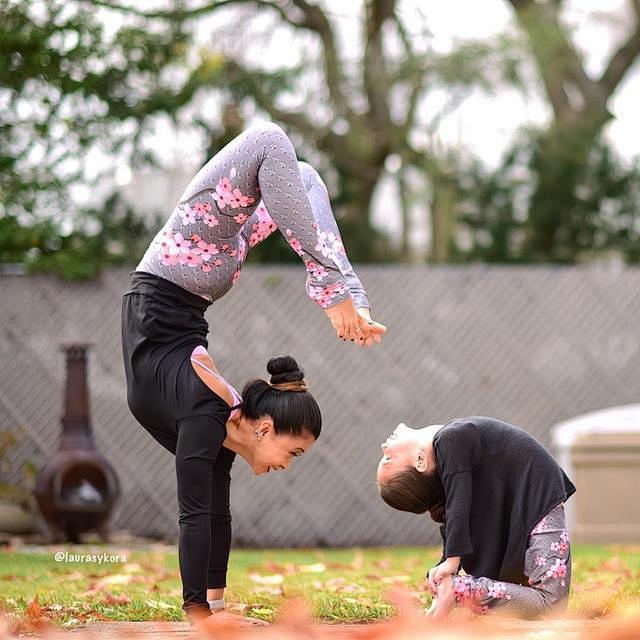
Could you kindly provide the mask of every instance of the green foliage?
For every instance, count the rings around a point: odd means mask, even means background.
[[[637,212],[640,207],[640,163],[626,166],[607,142],[599,140],[587,152],[585,160],[575,150],[576,140],[565,140],[566,146],[551,153],[544,145],[548,145],[548,133],[530,132],[523,134],[507,153],[496,170],[490,171],[476,160],[460,173],[459,186],[461,197],[458,209],[462,233],[456,247],[456,259],[461,260],[479,260],[489,262],[536,262],[577,263],[615,255],[629,263],[638,263],[640,253],[640,226]]]
[[[21,225],[14,216],[0,217],[0,263],[23,263],[29,272],[48,272],[57,274],[65,279],[74,280],[96,277],[106,265],[135,264],[143,254],[152,237],[155,230],[161,223],[159,215],[148,221],[143,220],[122,199],[117,192],[108,198],[103,207],[87,210],[76,216],[75,228],[67,233],[50,219],[28,225]]]

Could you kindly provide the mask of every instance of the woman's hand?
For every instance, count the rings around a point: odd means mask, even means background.
[[[386,326],[373,321],[370,317],[370,313],[368,308],[362,308],[356,309],[351,298],[348,298],[335,305],[326,309],[325,310],[339,339],[355,342],[359,346],[367,345],[369,348],[373,342],[381,342],[381,337],[386,331]]]

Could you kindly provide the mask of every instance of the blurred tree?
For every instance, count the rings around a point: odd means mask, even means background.
[[[104,154],[126,158],[134,167],[158,161],[144,139],[168,115],[176,128],[204,131],[203,162],[244,127],[243,115],[257,108],[287,129],[302,157],[309,156],[331,182],[335,208],[352,260],[408,260],[410,224],[407,170],[416,167],[428,178],[433,261],[448,261],[455,249],[459,226],[457,201],[467,193],[456,178],[461,158],[438,145],[438,125],[476,89],[493,91],[509,84],[525,89],[520,70],[524,58],[520,42],[503,35],[490,42],[459,42],[449,54],[437,53],[422,9],[406,10],[399,0],[365,0],[360,15],[361,44],[357,53],[340,43],[342,35],[323,4],[304,0],[174,0],[167,9],[150,9],[116,0],[0,0],[0,212],[6,228],[21,229],[31,224],[34,236],[53,235],[53,245],[72,247],[64,238],[80,231],[88,218],[100,227],[108,223],[110,211],[79,214],[77,227],[62,234],[69,217],[69,185],[82,180],[89,184],[99,176],[87,151],[99,148]],[[519,259],[572,261],[580,250],[572,242],[583,211],[576,191],[581,171],[610,115],[605,104],[638,54],[638,29],[615,54],[599,81],[591,80],[559,17],[562,1],[507,0],[514,8],[536,62],[555,117],[548,131],[530,141],[536,146],[529,165],[537,185],[521,227],[524,237]],[[400,166],[392,175],[399,185],[402,238],[397,252],[370,224],[370,204],[390,157]],[[291,60],[275,61],[260,55],[262,41],[284,27],[293,41]],[[284,244],[265,243],[256,258],[296,259]],[[198,33],[207,32],[209,43],[198,48]],[[629,0],[637,16],[639,0]],[[136,236],[148,238],[149,230]]]
[[[531,262],[531,246],[529,241],[530,217],[534,199],[538,193],[536,186],[536,175],[539,169],[537,151],[540,139],[546,132],[529,131],[523,133],[506,154],[499,167],[491,172],[476,159],[456,175],[455,190],[459,197],[457,202],[459,227],[452,253],[458,261],[478,260],[486,262]],[[556,252],[550,261],[558,261],[561,248],[571,253],[571,262],[585,262],[614,256],[632,264],[640,261],[640,226],[638,222],[638,206],[640,202],[640,161],[626,167],[608,143],[598,140],[594,144],[583,164],[576,168],[571,194],[573,202],[571,210],[563,212],[562,225],[553,245]]]
[[[369,220],[371,199],[389,156],[396,155],[404,165],[413,164],[438,176],[438,157],[430,147],[435,131],[420,115],[419,105],[428,92],[444,88],[450,95],[440,114],[455,108],[473,87],[489,88],[516,77],[514,56],[496,54],[497,49],[507,50],[506,42],[461,44],[450,56],[434,53],[425,19],[400,13],[396,0],[368,0],[362,13],[363,44],[357,60],[343,53],[335,25],[322,5],[304,0],[220,0],[203,3],[173,2],[169,10],[148,10],[107,0],[50,0],[18,2],[0,0],[0,94],[7,108],[0,111],[0,161],[3,167],[0,187],[5,215],[20,216],[20,223],[68,216],[68,184],[87,177],[86,152],[93,145],[101,145],[108,154],[130,154],[132,163],[152,162],[153,156],[141,142],[159,113],[168,114],[178,127],[186,124],[205,130],[209,156],[243,126],[240,114],[249,101],[287,129],[303,155],[320,152],[336,178],[334,203],[351,257],[355,260],[407,259],[409,227],[405,227],[401,255],[393,255],[386,238],[376,233]],[[268,30],[285,24],[298,37],[311,36],[314,44],[296,46],[296,56],[274,69],[273,62],[247,55],[249,39],[257,37],[249,22],[271,17]],[[227,25],[218,29],[210,19],[232,6],[238,15],[238,25],[230,39]],[[211,47],[193,48],[193,32],[202,24],[211,25]],[[224,123],[210,108],[212,97],[225,105]]]
[[[562,23],[563,0],[508,0],[515,11],[519,25],[525,34],[553,114],[548,130],[532,139],[533,151],[530,167],[536,180],[536,188],[531,197],[528,215],[523,225],[524,237],[524,257],[529,261],[575,262],[586,249],[585,238],[594,240],[594,248],[599,245],[594,236],[594,227],[607,227],[607,212],[603,211],[601,221],[593,217],[593,198],[583,198],[584,183],[597,174],[601,179],[608,178],[610,182],[600,187],[595,183],[591,185],[593,194],[617,190],[619,170],[613,166],[611,153],[599,142],[603,128],[612,117],[608,107],[609,101],[640,54],[640,0],[628,0],[627,8],[631,18],[626,38],[613,52],[599,77],[593,78],[587,73],[585,61],[571,39],[569,31]]]
[[[113,194],[108,197],[102,208],[73,211],[68,187],[81,181],[93,183],[100,175],[92,165],[88,151],[99,146],[104,153],[117,154],[128,147],[135,162],[152,160],[138,141],[154,114],[174,111],[191,99],[196,87],[188,82],[177,88],[156,74],[159,68],[167,69],[183,61],[186,37],[173,22],[152,32],[140,27],[121,25],[113,37],[108,35],[106,26],[93,10],[57,0],[38,2],[16,2],[0,0],[0,261],[25,263],[29,268],[51,269],[71,278],[95,275],[102,264],[133,260],[150,233],[145,224]]]

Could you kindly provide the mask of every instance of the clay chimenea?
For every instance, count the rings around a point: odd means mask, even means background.
[[[80,540],[79,533],[96,529],[102,541],[108,542],[107,521],[113,506],[120,494],[120,485],[114,469],[108,461],[97,451],[90,427],[86,353],[88,345],[74,344],[63,347],[66,357],[66,378],[64,415],[62,419],[62,433],[59,451],[45,463],[38,475],[34,494],[45,522],[49,539],[57,542],[67,540],[77,544]]]

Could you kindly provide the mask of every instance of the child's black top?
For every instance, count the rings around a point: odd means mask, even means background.
[[[523,584],[528,584],[523,572],[524,560],[530,531],[552,508],[565,501],[575,492],[575,487],[548,451],[530,434],[515,426],[492,418],[473,416],[450,421],[435,434],[433,444],[437,466],[445,492],[445,523],[440,527],[444,545],[443,557],[461,556],[461,566],[467,574]]]

